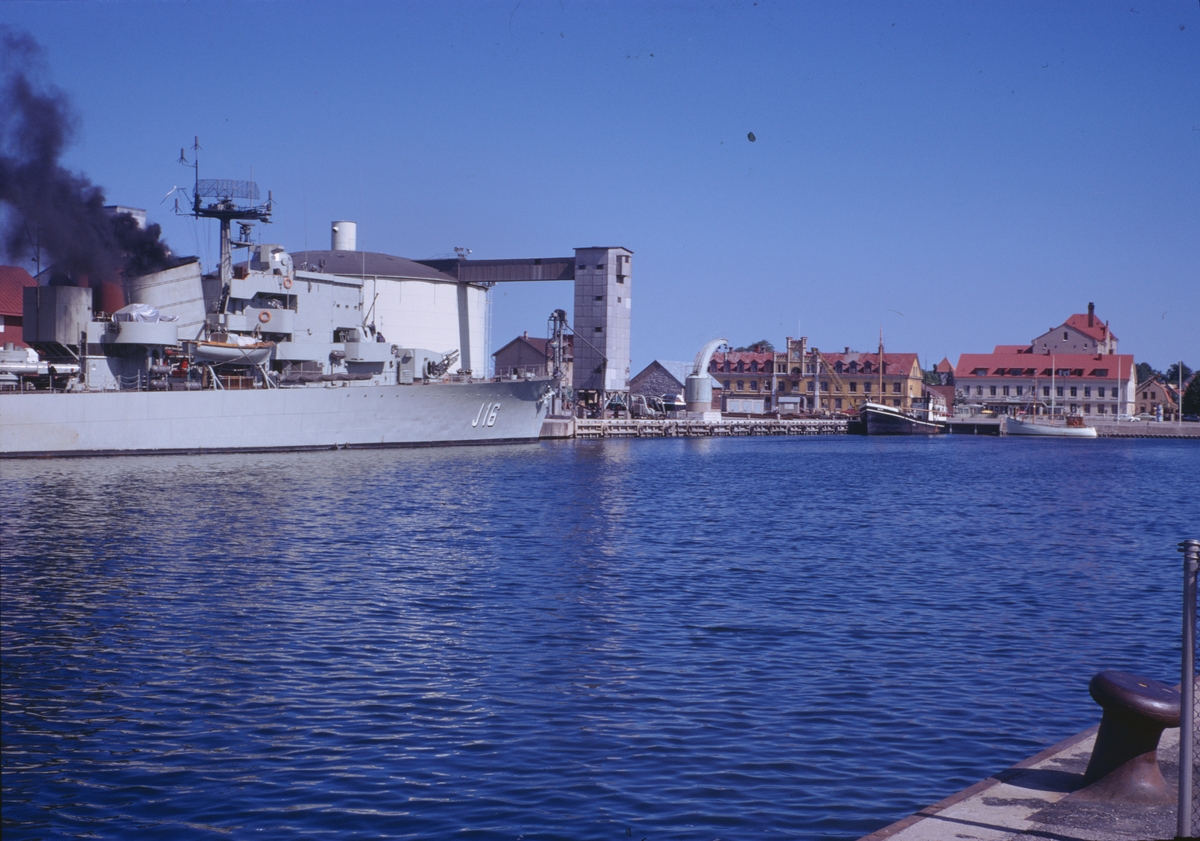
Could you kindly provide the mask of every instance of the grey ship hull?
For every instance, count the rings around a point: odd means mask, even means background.
[[[183,392],[37,393],[0,393],[0,458],[122,454],[150,454],[398,447],[511,443],[537,440],[548,405],[548,379],[454,384],[313,387],[248,390],[212,390]]]

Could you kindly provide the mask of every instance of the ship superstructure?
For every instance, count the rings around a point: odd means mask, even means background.
[[[551,379],[492,382],[480,378],[462,358],[482,356],[482,331],[461,315],[486,297],[486,285],[466,283],[428,266],[388,257],[417,268],[394,276],[351,272],[356,253],[334,231],[334,252],[343,258],[338,265],[301,270],[283,245],[251,242],[251,223],[269,221],[270,204],[245,204],[257,200],[257,186],[243,182],[197,182],[193,213],[221,220],[221,261],[217,272],[204,277],[196,258],[125,282],[127,305],[111,313],[97,310],[93,290],[65,284],[25,289],[25,339],[40,355],[40,365],[10,376],[9,390],[0,395],[0,456],[292,449],[467,443],[536,440],[557,383]],[[441,342],[437,348],[419,346],[412,338]],[[230,236],[233,221],[241,228],[236,241]]]

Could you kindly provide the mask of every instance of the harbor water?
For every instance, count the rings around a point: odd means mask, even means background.
[[[855,839],[1099,721],[1086,683],[1101,668],[1133,670],[1173,684],[1178,681],[1180,562],[1175,543],[1199,535],[1200,449],[1192,441],[819,437],[551,442],[511,447],[4,462],[1,486],[3,829],[5,839],[140,838]]]

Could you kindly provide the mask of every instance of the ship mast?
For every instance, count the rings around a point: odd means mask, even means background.
[[[879,401],[881,405],[885,404],[883,375],[884,353],[882,334],[882,328],[880,327],[879,339],[878,364],[879,390]]]
[[[222,296],[227,295],[232,278],[232,257],[231,222],[236,220],[243,224],[243,233],[248,231],[249,223],[256,222],[270,223],[273,201],[270,191],[266,203],[259,204],[260,194],[256,182],[224,179],[199,179],[199,145],[197,136],[193,148],[195,155],[193,165],[195,176],[191,215],[197,218],[214,218],[220,221],[220,260],[219,273],[222,286]],[[181,150],[180,163],[187,164],[185,156]]]

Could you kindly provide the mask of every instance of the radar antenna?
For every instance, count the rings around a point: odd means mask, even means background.
[[[195,176],[191,213],[181,211],[181,215],[191,215],[198,218],[214,218],[220,221],[220,239],[221,251],[219,272],[223,290],[228,290],[232,278],[231,239],[231,221],[239,221],[239,245],[249,245],[251,225],[255,222],[269,223],[273,205],[273,198],[270,192],[265,203],[260,202],[260,194],[256,182],[224,179],[199,179],[199,155],[200,147],[197,136],[193,147],[194,159],[190,164],[186,158],[185,150],[181,149],[179,163],[194,168]]]

